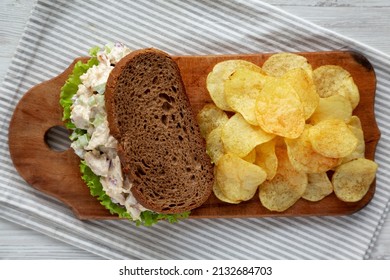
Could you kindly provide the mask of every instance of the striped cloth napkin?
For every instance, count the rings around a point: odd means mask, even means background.
[[[119,259],[358,259],[369,258],[371,250],[388,210],[390,191],[389,173],[390,117],[387,111],[390,100],[390,57],[378,51],[302,20],[262,2],[253,0],[238,1],[174,1],[117,1],[113,0],[97,1],[39,0],[34,8],[0,91],[0,216],[8,220],[33,229],[106,258]],[[206,219],[190,219],[176,224],[160,223],[150,228],[135,226],[126,221],[79,221],[65,205],[55,199],[35,190],[25,183],[13,167],[7,144],[9,122],[17,102],[30,87],[55,76],[62,72],[75,57],[86,55],[89,48],[96,45],[103,45],[108,42],[122,42],[134,49],[154,46],[174,55],[230,54],[289,51],[355,50],[364,54],[374,66],[377,75],[376,116],[383,135],[377,149],[376,161],[381,165],[377,175],[377,191],[371,203],[361,211],[350,216],[328,217]]]

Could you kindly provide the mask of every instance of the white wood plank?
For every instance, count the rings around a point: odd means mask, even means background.
[[[27,259],[102,259],[102,258],[93,254],[51,238],[38,232],[29,229],[15,224],[0,218],[0,259],[9,259],[13,260],[20,259],[26,260]]]
[[[5,74],[20,38],[21,35],[25,27],[26,22],[31,12],[31,9],[35,1],[27,0],[1,0],[0,3],[0,85],[2,82]]]
[[[291,6],[314,7],[367,7],[371,8],[380,7],[390,7],[390,2],[386,0],[355,0],[357,1],[351,0],[297,0],[293,1],[289,0],[265,0],[264,2],[277,6],[283,7],[284,6]]]
[[[266,2],[279,7],[291,13],[351,38],[369,45],[390,55],[390,0],[371,0],[367,1],[361,0],[297,0],[293,1],[287,0],[267,0]],[[16,225],[0,218],[0,259],[99,259],[99,257],[21,226]],[[23,30],[27,19],[31,11],[34,1],[30,0],[0,0],[0,84],[3,79]],[[373,259],[390,259],[390,217],[387,217],[383,228],[373,249]]]

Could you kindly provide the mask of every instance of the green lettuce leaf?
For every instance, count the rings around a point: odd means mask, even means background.
[[[88,69],[99,63],[96,57],[96,52],[94,57],[93,55],[86,63],[79,61],[76,63],[72,72],[61,89],[60,96],[60,104],[63,108],[63,116],[62,120],[65,122],[65,126],[70,129],[75,129],[75,126],[70,121],[71,106],[73,102],[72,103],[72,98],[77,92],[79,84],[81,84],[80,76],[87,72]],[[90,53],[94,54],[91,51]]]
[[[117,214],[121,218],[126,218],[132,220],[130,215],[125,208],[117,204],[112,202],[111,198],[107,195],[103,189],[102,185],[100,182],[100,177],[93,173],[93,171],[86,165],[85,161],[81,161],[80,166],[80,170],[82,174],[82,178],[89,188],[92,196],[96,197],[105,208],[109,210],[111,214]]]
[[[81,161],[80,166],[80,170],[82,174],[82,178],[89,188],[92,196],[96,197],[105,208],[109,210],[112,215],[116,214],[121,218],[125,218],[133,221],[130,214],[126,210],[125,208],[113,202],[110,197],[106,194],[100,181],[100,177],[93,173],[93,171],[86,165],[84,161]],[[166,220],[171,223],[175,223],[182,219],[188,218],[190,212],[186,212],[178,214],[161,214],[150,211],[145,211],[141,213],[141,219],[135,222],[138,225],[150,226],[161,220]]]

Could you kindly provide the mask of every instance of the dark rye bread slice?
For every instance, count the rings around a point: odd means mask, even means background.
[[[143,49],[129,54],[118,63],[110,74],[106,88],[105,99],[109,125],[111,133],[119,142],[118,152],[123,166],[124,174],[134,183],[131,190],[137,201],[147,208],[159,213],[179,213],[193,209],[203,204],[212,192],[213,176],[213,168],[205,151],[205,145],[190,106],[177,64],[171,58],[167,53],[154,49]]]

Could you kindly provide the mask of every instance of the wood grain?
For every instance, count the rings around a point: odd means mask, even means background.
[[[54,126],[61,125],[62,109],[59,104],[59,97],[60,89],[72,69],[74,64],[79,58],[74,61],[72,65],[61,74],[53,79],[42,83],[29,90],[20,101],[16,108],[10,125],[9,136],[9,144],[11,157],[17,170],[30,185],[61,200],[70,207],[79,219],[116,219],[92,197],[81,178],[78,166],[80,160],[71,149],[61,152],[51,150],[45,141],[45,133]],[[256,195],[252,200],[236,205],[224,203],[220,201],[212,195],[206,203],[193,211],[191,217],[196,218],[244,217],[322,215],[343,215],[350,214],[363,208],[371,199],[375,191],[375,181],[366,196],[360,201],[355,203],[346,203],[339,200],[332,194],[316,204],[302,199],[286,211],[281,213],[272,212],[261,206]],[[380,134],[374,117],[375,73],[369,61],[363,55],[353,52],[335,52],[302,53],[315,68],[325,64],[338,64],[350,72],[359,88],[361,96],[361,102],[354,112],[361,119],[366,141],[366,158],[374,159],[375,150]],[[174,57],[179,66],[188,95],[195,114],[207,103],[211,102],[206,87],[206,76],[217,62],[228,59],[245,59],[261,66],[270,54],[252,54],[250,55],[188,56],[180,56]]]

